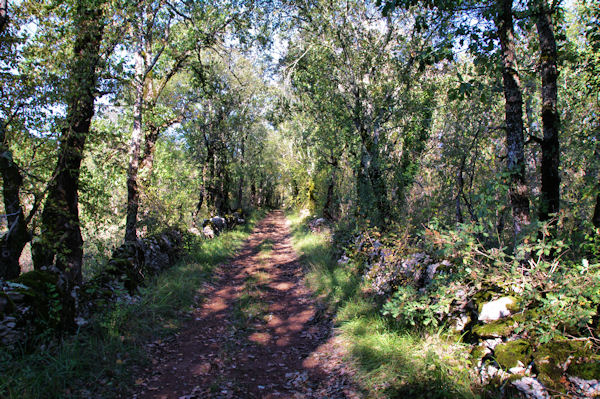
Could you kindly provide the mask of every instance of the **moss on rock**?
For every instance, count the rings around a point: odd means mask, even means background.
[[[522,306],[523,301],[522,299],[514,296],[508,296],[512,301],[513,302],[506,305],[507,309],[513,313],[520,312],[518,311],[522,310],[523,304]]]
[[[486,346],[482,345],[478,345],[474,347],[473,347],[470,353],[471,363],[472,364],[476,366],[491,352]]]
[[[509,369],[517,366],[520,361],[524,366],[531,362],[532,358],[532,349],[530,344],[527,340],[519,339],[520,340],[511,341],[497,345],[494,350],[494,356],[499,365],[504,369],[508,370]]]
[[[476,293],[472,296],[472,300],[478,313],[480,313],[484,304],[491,301],[495,298],[497,298],[502,291],[499,287],[486,287],[486,289],[483,289]]]
[[[508,337],[512,332],[517,325],[518,325],[516,321],[512,316],[508,318],[502,319],[492,322],[484,324],[480,324],[472,328],[472,332],[476,335],[482,338],[497,338]]]
[[[586,378],[575,373],[582,373],[587,375],[589,368],[579,362],[583,359],[596,356],[592,354],[584,341],[577,341],[560,338],[541,345],[537,348],[533,355],[536,368],[538,372],[538,378],[544,385],[560,391],[564,391],[564,387],[560,381],[564,373],[564,367],[568,360],[571,360],[572,365],[569,369],[571,375]],[[578,368],[580,363],[582,367]]]
[[[600,356],[594,356],[596,357],[587,358],[586,360],[579,363],[571,363],[567,370],[567,374],[587,380],[600,380]]]

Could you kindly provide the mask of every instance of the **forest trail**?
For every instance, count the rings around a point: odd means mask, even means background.
[[[150,347],[153,365],[135,382],[140,389],[133,397],[138,399],[205,398],[353,398],[361,397],[352,388],[343,362],[341,346],[332,335],[332,322],[325,317],[303,282],[303,268],[292,246],[286,219],[282,211],[274,211],[260,222],[235,258],[229,263],[220,266],[214,283],[200,288],[203,301],[195,311],[193,318],[171,342],[154,342]]]

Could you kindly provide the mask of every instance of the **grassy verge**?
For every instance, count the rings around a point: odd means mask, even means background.
[[[353,364],[357,372],[357,381],[371,398],[397,398],[412,397],[435,398],[473,398],[478,396],[472,391],[473,381],[469,369],[468,353],[465,347],[435,331],[416,331],[401,327],[380,315],[379,307],[374,299],[363,294],[361,288],[361,278],[352,265],[338,265],[333,257],[329,237],[325,234],[311,233],[298,214],[288,214],[291,225],[294,246],[308,268],[307,283],[315,293],[321,297],[334,313],[337,329],[348,350],[347,361]]]
[[[198,290],[204,281],[210,280],[214,267],[232,256],[251,232],[256,221],[264,215],[256,213],[246,225],[225,233],[212,240],[193,242],[186,256],[175,266],[148,283],[140,292],[139,299],[132,303],[117,303],[100,314],[75,336],[65,339],[62,343],[40,349],[32,353],[11,353],[0,350],[0,398],[41,398],[124,397],[134,383],[133,369],[148,363],[142,346],[152,340],[169,338],[178,329],[198,300]]]

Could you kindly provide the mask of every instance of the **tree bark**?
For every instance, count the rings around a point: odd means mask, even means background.
[[[461,208],[461,203],[460,199],[463,192],[464,183],[463,172],[465,160],[464,155],[458,170],[456,180],[457,186],[457,190],[455,198],[455,207],[456,223],[464,223],[464,219]]]
[[[236,210],[241,210],[243,205],[243,189],[245,181],[244,170],[245,160],[244,155],[245,157],[245,142],[246,136],[243,136],[241,141],[240,154],[240,163],[241,169],[240,178],[238,186],[238,189],[236,205]]]
[[[155,151],[156,149],[156,145],[160,132],[161,128],[153,123],[148,122],[146,126],[144,137],[144,150],[140,158],[139,163],[140,170],[143,170],[145,175],[149,177],[153,169]]]
[[[0,0],[0,33],[2,33],[7,25],[8,25],[8,1],[6,0]]]
[[[18,277],[20,273],[19,259],[25,245],[33,238],[27,228],[27,224],[21,204],[20,197],[20,191],[23,181],[21,173],[18,167],[13,160],[11,151],[6,143],[4,122],[0,122],[0,169],[2,176],[3,189],[2,194],[3,198],[8,231],[0,237],[0,278],[8,280]]]
[[[598,186],[598,193],[596,197],[596,202],[592,219],[593,224],[596,228],[600,228],[600,183]]]
[[[139,198],[138,177],[140,157],[140,151],[142,136],[143,111],[144,101],[144,90],[146,74],[146,64],[143,53],[144,49],[144,41],[143,28],[138,25],[138,48],[135,55],[135,74],[134,78],[135,94],[135,101],[133,107],[133,125],[129,153],[129,163],[127,177],[127,190],[128,194],[127,205],[127,211],[125,233],[125,242],[137,241],[137,218],[139,206]],[[140,12],[140,21],[137,22],[141,25],[143,20],[143,12]]]
[[[224,215],[229,213],[230,209],[229,198],[229,194],[231,182],[230,175],[227,169],[227,165],[223,162],[220,166],[220,175],[221,179],[219,186],[217,204],[217,211],[220,215]]]
[[[532,4],[536,15],[536,25],[538,33],[541,54],[540,59],[540,68],[542,84],[541,90],[542,98],[542,113],[543,139],[541,145],[542,153],[541,176],[541,201],[539,214],[540,220],[545,221],[560,210],[560,186],[559,163],[560,158],[559,135],[559,129],[560,121],[557,109],[557,80],[558,76],[557,59],[557,47],[550,12],[545,5],[545,0],[533,0]]]
[[[374,224],[381,225],[388,214],[389,206],[388,207],[386,186],[382,176],[379,161],[379,152],[376,133],[374,138],[365,128],[361,126],[359,132],[362,144],[361,167],[358,186],[359,192],[359,200],[364,204],[363,214],[371,219]]]
[[[256,189],[256,185],[254,181],[251,185],[250,190],[250,200],[253,207],[255,207],[257,206]]]
[[[332,173],[328,186],[327,191],[325,204],[323,213],[325,217],[330,220],[334,220],[336,214],[334,204],[334,196],[335,174],[335,169]]]
[[[530,223],[529,195],[526,182],[525,169],[522,109],[523,105],[521,85],[518,74],[514,38],[514,31],[512,9],[513,0],[499,0],[498,11],[495,21],[500,41],[503,66],[503,81],[505,100],[505,110],[507,153],[507,169],[509,176],[509,195],[513,216],[515,236],[519,236],[524,226]]]
[[[100,44],[104,33],[103,10],[101,6],[91,7],[88,1],[81,0],[76,3],[76,36],[73,51],[74,56],[70,69],[70,79],[66,94],[67,112],[66,123],[61,133],[58,161],[54,173],[54,178],[50,184],[41,219],[41,234],[33,249],[34,266],[38,268],[54,264],[65,273],[70,282],[80,283],[82,278],[82,268],[83,242],[81,234],[78,210],[78,189],[80,170],[86,140],[94,112],[94,103],[96,95],[97,77],[97,70],[100,60]]]

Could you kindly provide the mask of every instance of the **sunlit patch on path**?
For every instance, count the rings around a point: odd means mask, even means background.
[[[303,271],[290,241],[290,236],[284,215],[280,212],[273,212],[257,225],[255,230],[233,262],[221,266],[216,284],[203,287],[204,303],[194,311],[193,318],[171,344],[152,346],[153,366],[138,380],[139,392],[133,397],[147,399],[194,398],[315,398],[319,397],[342,398],[357,398],[345,376],[339,373],[340,355],[333,362],[330,353],[336,351],[330,321],[318,315],[318,307],[302,282]]]

